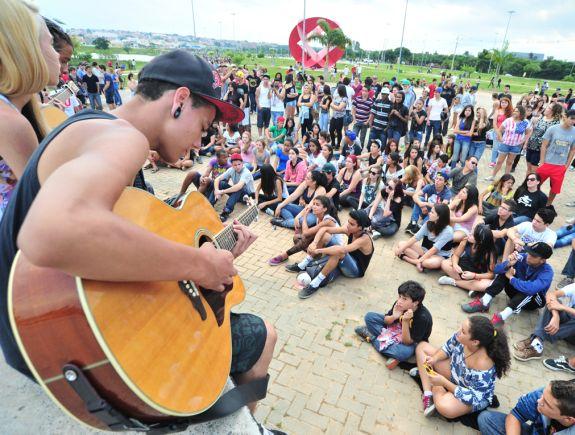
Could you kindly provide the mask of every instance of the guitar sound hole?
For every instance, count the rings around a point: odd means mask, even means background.
[[[204,234],[202,235],[201,235],[198,241],[198,247],[200,247],[205,243],[211,243],[212,241],[212,239],[208,236]]]

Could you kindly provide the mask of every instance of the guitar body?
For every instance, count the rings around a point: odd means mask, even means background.
[[[102,423],[87,412],[83,402],[62,376],[62,366],[72,362],[80,367],[102,397],[126,415],[150,422],[197,414],[209,408],[219,398],[228,378],[231,360],[230,308],[243,300],[245,291],[239,277],[222,293],[200,288],[194,304],[179,282],[102,282],[73,277],[56,270],[33,266],[20,251],[12,266],[9,294],[11,324],[20,348],[36,378],[54,401],[75,418],[93,427],[107,429]],[[178,211],[142,190],[127,188],[115,205],[114,212],[140,226],[170,240],[194,246],[213,240],[223,227],[218,216],[206,199],[197,192],[191,193]],[[198,302],[204,310],[194,307]]]
[[[51,130],[55,128],[67,119],[67,115],[60,109],[51,105],[42,108],[41,111],[42,114],[46,123]]]

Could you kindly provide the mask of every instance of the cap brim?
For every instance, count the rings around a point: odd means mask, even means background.
[[[204,99],[215,105],[218,111],[217,119],[222,122],[229,123],[238,123],[243,120],[244,116],[243,110],[238,107],[219,99],[199,93],[195,93]]]

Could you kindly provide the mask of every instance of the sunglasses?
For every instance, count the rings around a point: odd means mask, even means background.
[[[379,172],[373,171],[368,172],[372,175],[379,175]]]
[[[528,180],[526,181],[537,181],[537,178],[530,177],[526,179]]]
[[[478,162],[475,162],[471,161],[470,163],[475,166],[477,166]]]

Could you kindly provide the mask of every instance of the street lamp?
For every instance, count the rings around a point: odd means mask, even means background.
[[[502,43],[501,52],[502,54],[505,46],[505,44],[510,24],[511,16],[517,11],[511,10],[506,12],[509,14],[507,25]],[[501,64],[499,62],[496,71],[496,76],[498,76],[500,71]]]
[[[399,55],[397,72],[399,76],[401,64],[402,53],[404,36],[405,27],[407,10],[408,6],[408,0],[406,0],[405,7],[404,15],[402,32],[401,39],[400,50]]]

